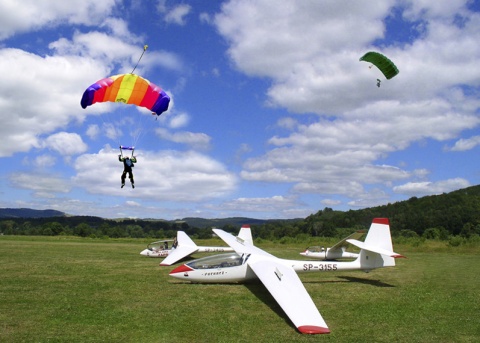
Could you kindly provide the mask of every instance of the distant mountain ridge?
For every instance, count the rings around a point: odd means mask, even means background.
[[[187,217],[180,220],[176,220],[176,222],[186,222],[190,226],[199,228],[203,228],[216,227],[221,228],[227,225],[231,225],[236,227],[240,227],[245,224],[252,225],[261,225],[266,223],[279,222],[293,222],[303,220],[303,218],[295,219],[258,219],[243,217],[233,217],[223,218],[209,219],[193,217]]]
[[[185,217],[187,218],[173,220],[153,219],[138,219],[136,220],[149,221],[163,221],[173,223],[178,223],[185,222],[190,226],[200,228],[219,227],[223,227],[226,225],[231,225],[237,227],[247,224],[254,225],[261,225],[268,222],[285,221],[297,221],[302,219],[285,219],[281,220],[265,219],[258,219],[242,217],[219,218],[215,219],[209,219],[194,217]],[[27,208],[0,208],[0,219],[44,218],[59,217],[73,217],[88,218],[95,221],[95,219],[100,220],[112,220],[112,219],[90,216],[72,216],[60,211],[50,209],[44,210],[39,210]],[[119,221],[132,220],[128,218],[121,219],[114,219],[114,221]]]
[[[44,210],[38,210],[26,208],[0,208],[0,218],[40,218],[59,217],[63,217],[67,215],[60,211],[50,209]]]

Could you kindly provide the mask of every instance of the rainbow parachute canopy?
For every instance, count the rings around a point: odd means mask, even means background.
[[[102,79],[93,84],[85,90],[81,100],[81,107],[85,108],[98,102],[121,102],[127,104],[132,104],[149,109],[154,113],[159,115],[168,109],[170,98],[160,87],[141,77],[135,74],[119,74]]]
[[[398,69],[392,61],[385,56],[377,52],[370,51],[372,52],[368,52],[360,58],[360,61],[364,61],[369,62],[376,66],[384,75],[386,79],[390,79],[399,73]]]

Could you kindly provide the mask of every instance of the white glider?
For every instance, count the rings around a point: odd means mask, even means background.
[[[160,266],[169,266],[175,263],[183,258],[192,254],[196,252],[223,252],[234,251],[233,247],[224,247],[202,246],[197,246],[186,233],[182,231],[177,231],[177,241],[178,243],[175,249],[171,249],[168,255],[160,264]],[[253,241],[250,228],[248,225],[243,225],[239,231],[238,238],[245,242],[248,244],[253,245]]]
[[[388,218],[374,218],[364,243],[352,239],[348,242],[361,248],[359,256],[356,260],[348,262],[341,262],[303,261],[280,259],[230,234],[218,229],[212,230],[237,252],[210,256],[192,261],[176,268],[169,273],[172,277],[193,282],[241,282],[249,279],[258,278],[272,295],[286,314],[301,333],[308,334],[325,334],[331,332],[296,273],[303,272],[326,272],[344,270],[360,270],[369,271],[377,268],[395,266],[395,257],[403,257],[393,251]]]
[[[169,242],[172,242],[174,245],[175,240],[159,240],[161,241],[156,241],[148,244],[146,249],[145,249],[139,253],[143,256],[154,257],[167,257],[171,250],[171,248],[169,248]]]
[[[324,247],[316,246],[309,247],[304,251],[299,254],[307,257],[324,260],[334,260],[342,258],[358,258],[358,254],[356,253],[346,251],[349,244],[348,240],[353,239],[357,240],[364,235],[365,231],[357,231],[333,245],[332,247],[325,249]]]

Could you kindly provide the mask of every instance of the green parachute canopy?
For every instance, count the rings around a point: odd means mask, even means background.
[[[385,56],[377,52],[370,51],[368,52],[360,58],[360,61],[370,62],[378,68],[384,75],[387,79],[391,79],[399,73],[398,69],[392,61]]]

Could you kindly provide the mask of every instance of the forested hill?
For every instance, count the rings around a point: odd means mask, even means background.
[[[344,212],[334,211],[328,208],[321,210],[305,219],[305,224],[313,230],[313,234],[329,235],[329,231],[342,227],[347,228],[359,225],[367,228],[374,217],[385,217],[390,219],[392,233],[398,233],[402,231],[414,232],[419,235],[423,235],[428,229],[438,229],[441,233],[444,229],[451,235],[460,235],[468,236],[472,234],[480,234],[480,185],[478,185],[447,193],[418,198],[414,196],[408,200],[386,205],[358,210],[352,210]]]
[[[56,217],[60,217],[65,216],[65,213],[58,211],[50,209],[44,210],[38,210],[26,208],[0,208],[0,218],[41,218]]]
[[[254,238],[279,239],[283,237],[295,237],[299,235],[344,237],[357,229],[368,229],[373,218],[380,217],[390,218],[392,236],[419,236],[445,239],[449,236],[462,236],[468,238],[474,235],[480,235],[480,186],[473,186],[445,194],[421,197],[413,197],[408,200],[359,210],[335,211],[330,208],[326,208],[303,219],[281,220],[263,220],[241,217],[217,219],[187,218],[171,221],[152,219],[119,219],[115,220],[89,216],[68,216],[61,212],[52,210],[8,209],[0,209],[0,233],[7,234],[36,235],[61,235],[59,234],[98,237],[146,237],[159,238],[174,237],[179,229],[194,237],[206,238],[211,236],[211,227],[218,227],[236,234],[242,224],[248,224],[252,226]]]

